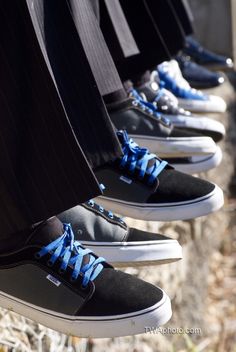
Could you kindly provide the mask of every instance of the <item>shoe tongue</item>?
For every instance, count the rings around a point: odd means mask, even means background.
[[[125,142],[127,141],[127,137],[129,141],[129,137],[128,134],[124,131],[120,131],[116,133],[118,134],[117,135],[120,142],[123,148]],[[147,169],[148,169],[154,165],[156,163],[157,159],[155,156],[153,158],[149,160],[147,167]],[[143,156],[141,154],[140,157],[139,156],[138,160],[141,160]]]
[[[42,246],[42,247],[47,245],[55,240],[63,234],[64,234],[64,230],[62,222],[56,217],[52,217],[46,221],[36,226],[28,239],[26,243],[28,245],[33,245]],[[86,265],[90,260],[90,254],[88,254],[83,257],[83,261],[82,266]]]
[[[37,245],[44,246],[55,240],[59,237],[64,233],[64,230],[62,222],[56,217],[53,217],[37,225],[33,226],[32,231],[27,241],[26,242],[27,245],[31,244],[32,245]]]

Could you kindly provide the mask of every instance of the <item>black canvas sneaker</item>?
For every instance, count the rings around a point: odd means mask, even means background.
[[[206,215],[221,208],[224,202],[222,190],[217,186],[206,181],[179,172],[170,167],[167,162],[160,159],[155,155],[149,153],[148,149],[141,148],[128,137],[127,133],[120,130],[117,134],[120,140],[123,151],[123,157],[116,160],[97,169],[95,173],[99,181],[105,185],[104,195],[99,198],[99,202],[105,207],[119,214],[138,219],[157,221],[184,220]]]
[[[171,92],[166,91],[164,88],[160,88],[156,81],[152,80],[139,87],[139,91],[132,89],[130,95],[144,103],[151,101],[157,112],[161,113],[164,116],[169,119],[174,126],[189,132],[201,133],[212,138],[216,142],[222,140],[225,135],[225,129],[222,123],[206,117],[192,115],[190,112],[178,107],[178,102]],[[159,156],[164,158],[179,171],[190,174],[205,172],[218,166],[222,160],[222,150],[217,146],[215,151],[211,153],[205,153],[205,155],[184,156],[176,157],[170,157],[167,155],[163,155],[159,154]],[[155,148],[151,144],[150,148]]]
[[[109,114],[113,123],[117,129],[126,130],[135,141],[141,146],[146,147],[163,158],[168,157],[180,157],[187,156],[211,154],[216,151],[216,145],[212,138],[204,136],[194,132],[189,132],[177,129],[170,123],[170,121],[155,111],[155,107],[150,103],[131,98],[124,101],[108,105]]]
[[[171,306],[169,298],[161,289],[125,273],[114,270],[103,258],[98,257],[89,250],[82,247],[79,242],[75,241],[72,229],[69,224],[62,224],[57,218],[53,217],[40,225],[31,233],[21,249],[16,249],[10,253],[0,255],[0,306],[18,313],[48,327],[66,334],[83,337],[111,337],[137,334],[145,332],[145,326],[158,326],[167,322],[171,316]]]
[[[98,255],[106,258],[108,262],[116,266],[128,266],[147,265],[167,263],[176,261],[182,258],[182,249],[177,240],[158,234],[144,231],[134,228],[129,228],[124,220],[97,204],[92,199],[90,201],[66,211],[58,215],[59,219],[63,222],[70,223],[74,229],[75,237],[82,245],[91,249]]]

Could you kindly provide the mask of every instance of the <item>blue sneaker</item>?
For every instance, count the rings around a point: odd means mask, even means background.
[[[234,65],[232,59],[225,56],[219,55],[212,52],[202,47],[198,41],[194,39],[190,36],[189,35],[186,39],[186,45],[184,49],[184,53],[191,57],[195,62],[206,67],[210,69],[217,70],[223,70],[232,69]]]
[[[204,94],[204,93],[191,87],[188,82],[184,79],[178,64],[177,60],[172,60],[168,62],[164,62],[157,67],[156,79],[160,81],[161,86],[171,91],[178,99],[180,107],[184,108],[184,109],[196,112],[225,112],[227,106],[225,102],[222,98],[217,96]]]
[[[177,56],[176,59],[179,64],[183,77],[186,79],[193,88],[198,88],[204,89],[216,87],[224,83],[225,79],[223,74],[219,72],[213,72],[206,68],[192,61],[191,61],[190,57],[182,54]]]

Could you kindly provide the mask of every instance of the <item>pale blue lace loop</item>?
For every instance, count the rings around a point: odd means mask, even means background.
[[[84,249],[79,242],[74,240],[74,234],[72,228],[70,224],[63,224],[64,230],[64,234],[57,239],[41,249],[37,254],[37,258],[41,258],[50,252],[51,256],[49,262],[50,266],[53,266],[60,257],[61,262],[60,271],[64,273],[67,269],[69,267],[73,268],[72,275],[72,280],[76,280],[81,273],[83,274],[82,284],[84,287],[88,285],[89,282],[94,280],[100,273],[103,269],[102,263],[105,262],[105,259],[101,257],[96,258],[89,249]],[[89,262],[83,265],[84,257],[89,255]]]

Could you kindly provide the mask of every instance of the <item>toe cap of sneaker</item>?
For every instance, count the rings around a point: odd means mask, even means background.
[[[163,291],[151,284],[123,272],[108,268],[104,268],[100,275],[95,280],[95,291],[91,298],[79,312],[79,316],[108,316],[121,315],[138,312],[142,310],[150,308],[162,300],[163,296]]]
[[[159,185],[155,193],[152,194],[148,201],[150,203],[167,203],[184,202],[198,199],[207,196],[213,192],[215,188],[215,185],[209,182],[196,177],[185,174],[172,169],[167,169],[162,172],[159,176]]]
[[[130,242],[151,241],[171,240],[172,240],[171,238],[160,234],[154,233],[149,232],[134,228],[130,228],[127,236],[126,241]]]

